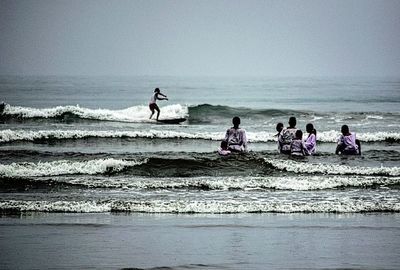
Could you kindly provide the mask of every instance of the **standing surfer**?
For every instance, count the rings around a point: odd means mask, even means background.
[[[158,119],[160,114],[160,110],[157,104],[156,103],[157,100],[168,100],[167,96],[161,93],[159,88],[155,88],[154,93],[151,97],[149,104],[149,107],[151,111],[150,120],[154,114],[155,110],[157,111],[157,115],[156,119],[158,122]],[[160,97],[161,96],[163,97]]]

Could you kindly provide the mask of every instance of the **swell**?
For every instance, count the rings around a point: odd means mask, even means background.
[[[221,105],[201,104],[202,105],[190,106],[189,109],[189,119],[190,123],[204,123],[215,122],[222,119],[230,119],[234,116],[239,116],[244,118],[249,117],[253,119],[262,119],[268,117],[276,117],[281,116],[281,117],[297,115],[307,116],[314,115],[315,117],[315,113],[308,111],[289,110],[269,109],[254,109],[242,107],[233,107]]]
[[[242,155],[236,155],[225,158],[212,153],[212,156],[162,157],[145,157],[130,159],[120,159],[114,158],[83,160],[79,161],[69,160],[61,160],[46,162],[29,162],[5,164],[0,164],[0,178],[43,177],[65,175],[121,175],[155,177],[190,177],[211,176],[215,177],[222,176],[242,177],[257,176],[324,175],[384,176],[392,177],[396,177],[400,176],[400,167],[370,167],[354,166],[339,164],[329,164],[308,162],[305,159],[304,162],[277,158],[265,158],[261,155],[256,154]]]

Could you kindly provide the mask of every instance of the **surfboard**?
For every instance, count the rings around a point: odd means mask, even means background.
[[[174,119],[161,119],[157,120],[158,123],[165,124],[178,124],[183,122],[186,121],[186,118],[176,118]]]

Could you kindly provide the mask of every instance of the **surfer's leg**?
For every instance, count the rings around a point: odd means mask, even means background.
[[[158,120],[159,119],[160,111],[159,107],[155,104],[154,109],[157,111],[157,115],[156,120]]]
[[[150,104],[149,107],[151,111],[151,114],[149,119],[151,119],[154,114],[154,105],[152,104]]]

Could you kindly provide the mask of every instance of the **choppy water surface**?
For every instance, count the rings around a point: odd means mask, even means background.
[[[206,213],[284,212],[400,212],[400,162],[400,78],[281,78],[277,79],[251,78],[97,77],[0,77],[0,98],[5,102],[0,115],[0,209],[4,212],[36,211],[55,212],[117,212]],[[312,122],[318,131],[318,155],[295,160],[278,154],[276,149],[275,126],[277,122],[287,123],[289,116],[297,116],[298,127],[304,130],[307,123]],[[234,116],[239,116],[250,140],[250,154],[219,157],[215,150]],[[342,157],[334,155],[335,143],[342,124],[347,124],[362,142],[362,157]],[[160,101],[161,118],[186,117],[187,121],[179,125],[162,125],[148,119],[149,113],[147,103],[154,87],[158,87],[170,97],[168,102]]]

